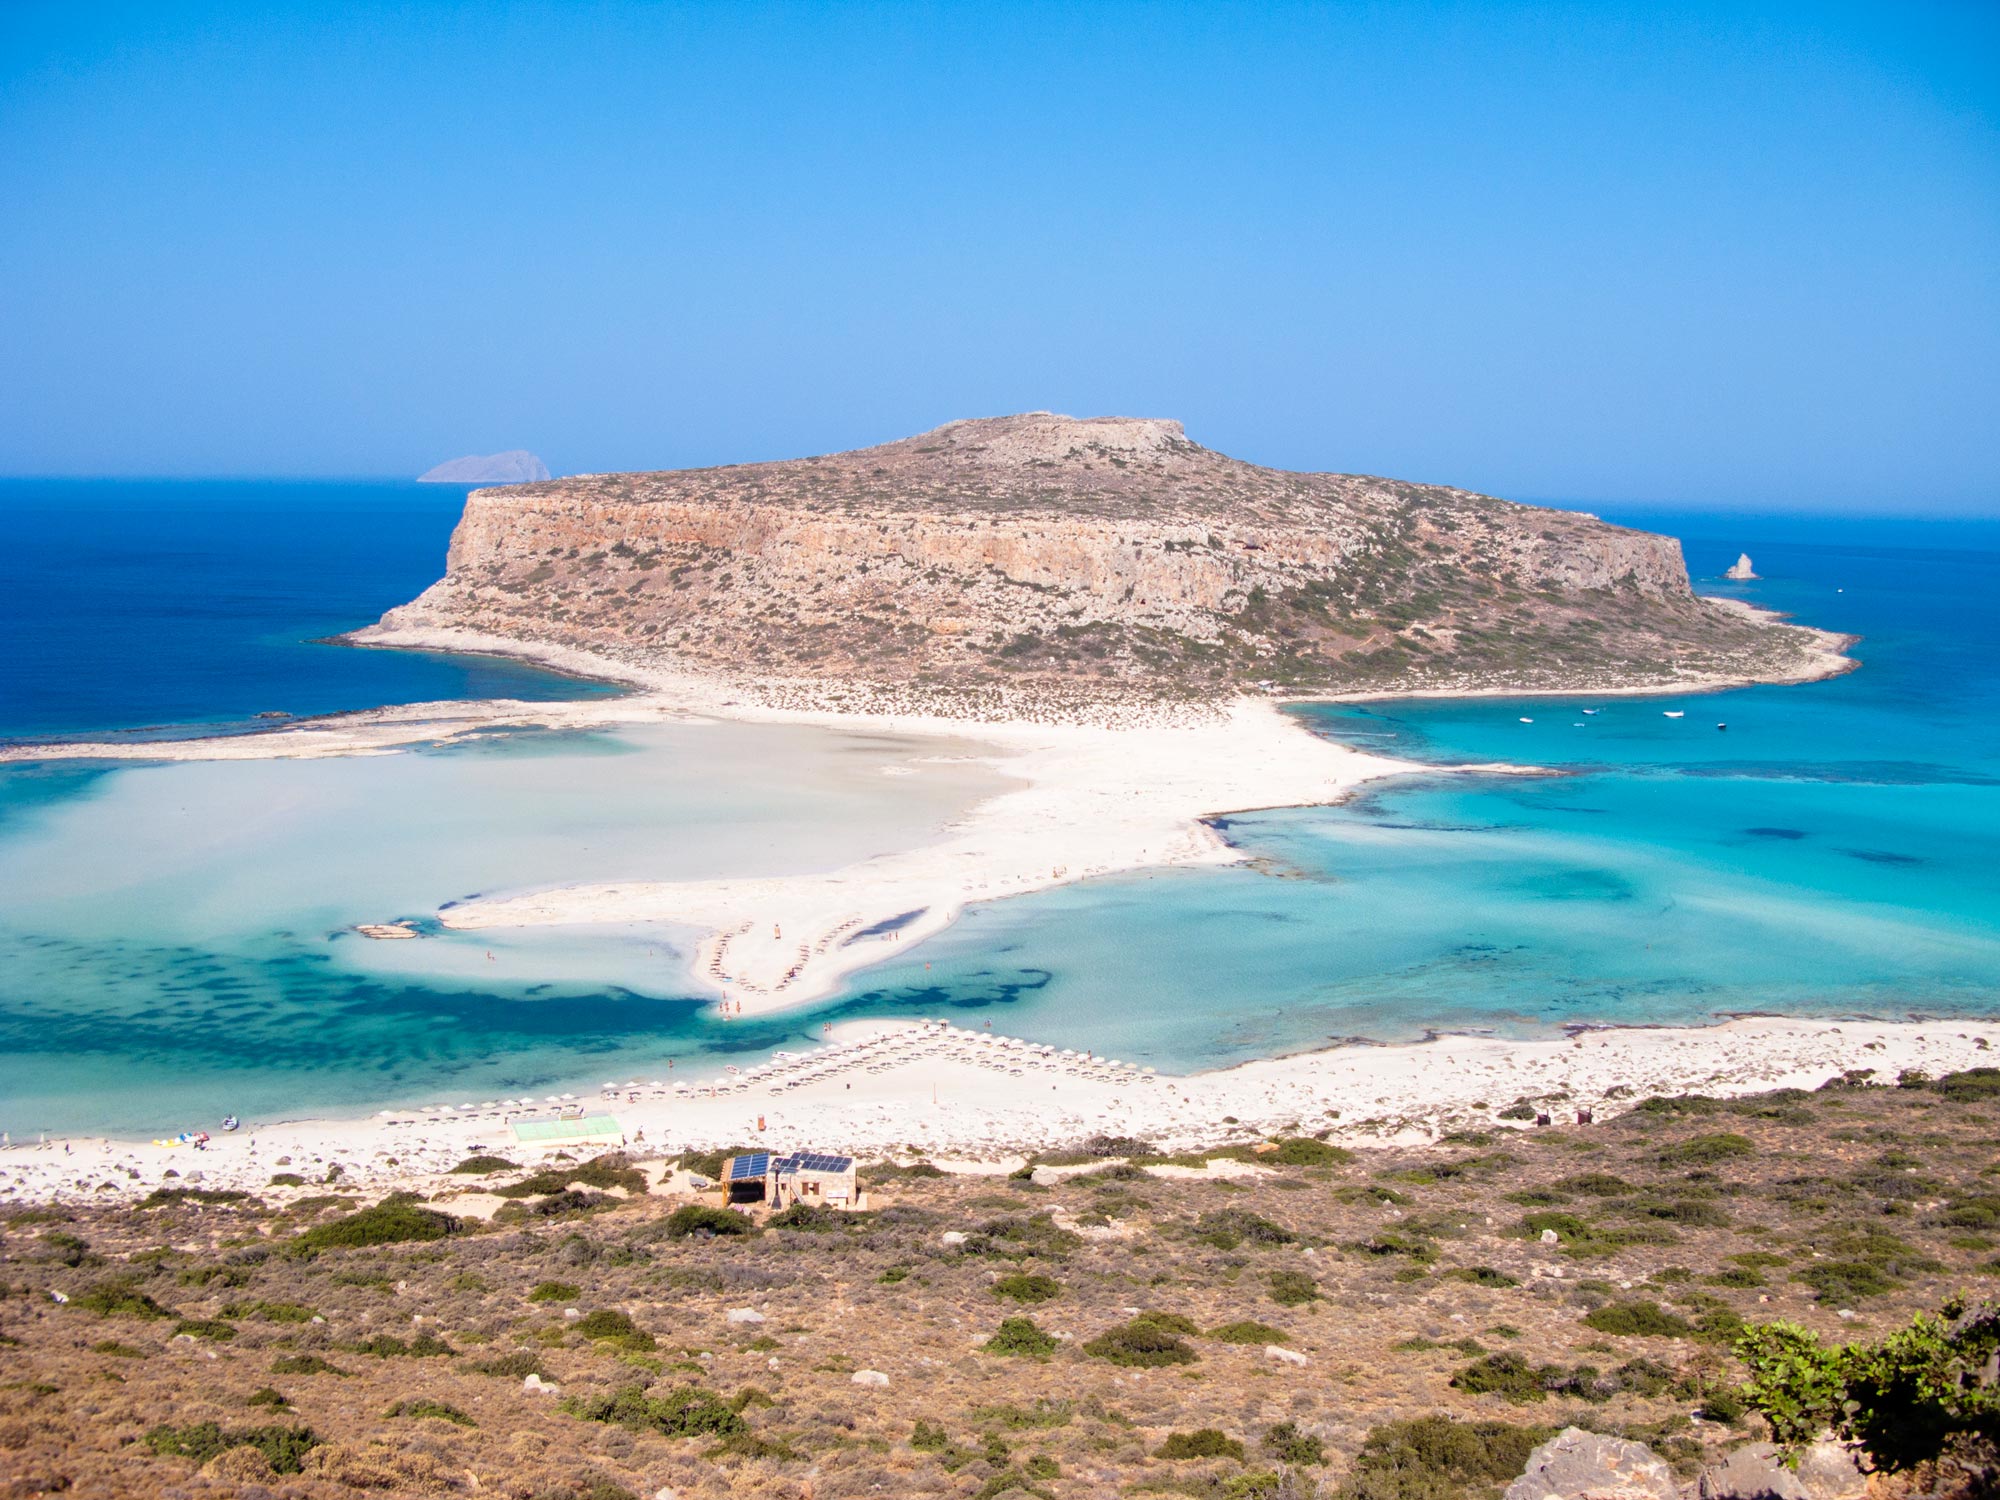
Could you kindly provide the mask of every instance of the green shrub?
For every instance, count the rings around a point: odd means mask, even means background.
[[[1289,1342],[1289,1335],[1284,1331],[1256,1321],[1244,1320],[1221,1325],[1211,1330],[1206,1336],[1219,1342],[1242,1345],[1281,1345]]]
[[[1355,1160],[1352,1151],[1311,1138],[1295,1137],[1278,1140],[1276,1151],[1263,1152],[1253,1159],[1269,1164],[1288,1166],[1319,1167],[1345,1164]]]
[[[300,1174],[288,1172],[282,1172],[273,1175],[270,1179],[269,1185],[275,1187],[298,1187],[305,1185],[305,1179]]]
[[[1940,1308],[1941,1316],[1921,1315],[1876,1345],[1825,1345],[1809,1330],[1784,1322],[1745,1329],[1734,1350],[1751,1374],[1741,1393],[1768,1422],[1778,1443],[1793,1448],[1811,1443],[1825,1427],[1865,1448],[1874,1467],[1899,1473],[1936,1460],[1968,1443],[1981,1471],[1988,1471],[1996,1426],[1992,1387],[1970,1374],[2000,1357],[2000,1309],[1952,1300]]]
[[[1055,1279],[1044,1275],[1029,1273],[1017,1273],[1000,1278],[993,1283],[990,1289],[995,1296],[1026,1304],[1037,1304],[1051,1300],[1061,1294],[1062,1284]]]
[[[552,1280],[538,1283],[527,1295],[527,1300],[531,1302],[570,1302],[580,1297],[580,1287],[575,1284]]]
[[[517,1165],[497,1155],[485,1154],[476,1154],[463,1160],[451,1169],[452,1174],[473,1175],[487,1175],[498,1172],[517,1170]]]
[[[189,1187],[163,1187],[155,1190],[137,1204],[137,1208],[146,1209],[165,1207],[175,1207],[187,1202],[211,1206],[246,1202],[255,1203],[248,1193],[240,1190],[220,1190]]]
[[[1316,1281],[1309,1275],[1300,1271],[1287,1269],[1271,1272],[1267,1281],[1271,1298],[1281,1306],[1298,1306],[1317,1300],[1320,1294]]]
[[[309,1229],[291,1241],[293,1252],[310,1258],[330,1249],[354,1248],[413,1241],[422,1242],[440,1240],[460,1229],[459,1221],[449,1215],[416,1205],[407,1195],[395,1195],[382,1202]]]
[[[516,1201],[503,1204],[493,1217],[493,1223],[499,1224],[538,1219],[552,1221],[592,1214],[616,1206],[619,1201],[605,1194],[578,1188],[571,1188],[534,1198],[530,1201]]]
[[[258,1389],[245,1399],[245,1406],[262,1407],[276,1409],[288,1409],[291,1404],[289,1399],[272,1387],[266,1386]]]
[[[2000,1099],[2000,1067],[1976,1067],[1971,1069],[1946,1074],[1937,1080],[1932,1087],[1947,1099],[1958,1103],[1979,1102]]]
[[[1449,1279],[1464,1281],[1474,1285],[1493,1288],[1511,1288],[1519,1285],[1519,1280],[1490,1266],[1455,1267],[1444,1273]]]
[[[1318,1437],[1301,1432],[1293,1421],[1285,1421],[1268,1428],[1263,1437],[1264,1448],[1279,1462],[1294,1466],[1318,1466],[1327,1463],[1322,1442]]]
[[[1630,1210],[1658,1220],[1694,1227],[1727,1227],[1731,1222],[1731,1216],[1716,1203],[1701,1198],[1668,1198],[1664,1199],[1638,1199],[1631,1203]]]
[[[1436,1247],[1423,1239],[1407,1233],[1392,1231],[1379,1231],[1364,1241],[1350,1242],[1342,1248],[1379,1258],[1403,1256],[1422,1264],[1427,1264],[1437,1259],[1439,1253]]]
[[[384,1415],[389,1418],[437,1418],[464,1427],[477,1427],[477,1422],[457,1407],[438,1401],[426,1399],[407,1399],[396,1402],[388,1408]]]
[[[1565,1373],[1556,1366],[1534,1366],[1524,1357],[1509,1350],[1484,1356],[1456,1373],[1450,1381],[1451,1386],[1472,1395],[1494,1394],[1514,1402],[1541,1401],[1545,1399],[1551,1386],[1561,1384]]]
[[[1498,1487],[1523,1473],[1530,1451],[1554,1434],[1554,1428],[1518,1426],[1499,1422],[1461,1422],[1439,1415],[1382,1424],[1370,1430],[1355,1458],[1342,1500],[1463,1500],[1498,1493]]]
[[[1036,1255],[1052,1259],[1064,1258],[1083,1243],[1080,1236],[1057,1225],[1049,1212],[1034,1215],[999,1218],[980,1225],[963,1247],[964,1253],[1002,1256],[1013,1259]]]
[[[224,1316],[233,1318],[256,1317],[266,1321],[284,1324],[308,1324],[316,1315],[314,1308],[302,1304],[261,1300],[253,1302],[227,1304],[222,1310]]]
[[[299,1474],[305,1454],[321,1442],[309,1428],[273,1425],[242,1429],[224,1429],[212,1421],[178,1427],[163,1425],[151,1429],[142,1440],[154,1453],[164,1456],[187,1458],[201,1465],[234,1447],[249,1446],[257,1448],[277,1474]]]
[[[726,1439],[747,1434],[749,1426],[733,1407],[712,1392],[696,1385],[683,1385],[655,1398],[639,1386],[624,1387],[614,1393],[566,1399],[562,1409],[580,1418],[673,1437],[712,1436]]]
[[[644,1171],[630,1165],[622,1153],[613,1152],[581,1163],[565,1163],[542,1168],[527,1178],[495,1190],[501,1196],[515,1199],[559,1194],[578,1185],[600,1191],[617,1188],[635,1196],[649,1192],[649,1182]]]
[[[382,1334],[343,1346],[350,1352],[385,1358],[392,1357],[451,1357],[457,1353],[448,1343],[428,1332],[420,1332],[415,1338],[407,1342],[394,1335]]]
[[[1030,1318],[1017,1316],[1004,1319],[982,1347],[985,1352],[1000,1355],[1045,1358],[1059,1347],[1060,1341],[1043,1331]]]
[[[128,1282],[112,1281],[93,1285],[71,1298],[70,1305],[103,1316],[123,1316],[156,1319],[172,1316],[168,1310]]]
[[[830,1205],[796,1202],[768,1218],[768,1227],[797,1231],[818,1233],[837,1232],[866,1224],[872,1215],[840,1209]]]
[[[188,1336],[218,1342],[229,1341],[235,1339],[237,1331],[234,1325],[221,1319],[182,1319],[173,1330],[174,1336]]]
[[[1831,1260],[1818,1263],[1796,1273],[1792,1279],[1811,1288],[1821,1303],[1845,1303],[1883,1294],[1894,1289],[1899,1282],[1874,1265],[1864,1261]]]
[[[1730,1131],[1695,1136],[1661,1149],[1657,1158],[1664,1166],[1703,1166],[1754,1154],[1756,1150],[1755,1144],[1745,1136]]]
[[[1241,1462],[1246,1454],[1243,1444],[1214,1428],[1202,1428],[1189,1432],[1176,1432],[1169,1435],[1155,1453],[1158,1458],[1172,1460],[1195,1460],[1217,1458],[1228,1458]]]
[[[1179,1331],[1156,1316],[1142,1315],[1114,1328],[1081,1346],[1086,1354],[1118,1365],[1130,1367],[1155,1367],[1196,1362],[1198,1355],[1179,1335]]]
[[[1192,1239],[1225,1250],[1235,1249],[1246,1240],[1260,1245],[1280,1245],[1295,1242],[1296,1236],[1276,1223],[1248,1211],[1231,1209],[1207,1212],[1199,1215],[1192,1232]]]
[[[1559,1179],[1553,1186],[1558,1190],[1566,1193],[1602,1197],[1610,1197],[1623,1195],[1632,1191],[1632,1186],[1625,1180],[1612,1174],[1594,1171]]]
[[[1930,1221],[1940,1226],[1982,1230],[2000,1230],[2000,1195],[1968,1195],[1953,1198],[1947,1203],[1945,1209]]]
[[[1553,1230],[1562,1242],[1566,1243],[1590,1239],[1593,1230],[1588,1222],[1575,1214],[1560,1211],[1530,1212],[1522,1218],[1519,1232],[1524,1238],[1539,1239],[1544,1232]]]
[[[758,1233],[758,1227],[746,1216],[730,1210],[707,1205],[689,1204],[676,1209],[664,1222],[664,1233],[673,1238],[697,1237],[746,1236]]]
[[[649,1351],[656,1347],[656,1340],[652,1335],[637,1328],[630,1316],[620,1311],[612,1310],[595,1310],[578,1320],[574,1326],[577,1332],[592,1341],[607,1340],[615,1343],[622,1349],[633,1352]]]
[[[92,1352],[112,1357],[132,1359],[143,1359],[152,1357],[148,1352],[116,1340],[104,1340],[93,1343],[90,1347]]]
[[[1620,1336],[1687,1337],[1694,1332],[1693,1326],[1684,1319],[1661,1308],[1657,1303],[1649,1301],[1628,1301],[1599,1308],[1584,1317],[1583,1324],[1596,1331]]]
[[[328,1374],[345,1378],[351,1373],[332,1364],[318,1354],[283,1355],[274,1360],[271,1373],[279,1375],[294,1374],[305,1375]]]
[[[477,1373],[496,1377],[520,1380],[531,1374],[544,1375],[538,1356],[530,1351],[520,1350],[475,1364],[471,1367]]]

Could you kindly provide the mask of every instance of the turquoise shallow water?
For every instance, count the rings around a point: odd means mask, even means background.
[[[1227,821],[1252,867],[1136,874],[984,907],[825,1007],[759,1022],[717,1022],[689,994],[681,935],[666,930],[469,936],[380,945],[338,933],[348,922],[424,912],[457,895],[524,882],[823,867],[914,837],[988,782],[975,766],[910,763],[910,745],[732,727],[657,736],[504,736],[441,753],[302,764],[0,771],[0,1126],[148,1134],[232,1112],[262,1118],[508,1094],[715,1063],[812,1037],[829,1018],[936,1013],[1175,1068],[1206,1067],[1353,1037],[1393,1039],[1474,1026],[1528,1034],[1567,1024],[1699,1021],[1738,1011],[1993,1014],[2000,991],[2000,529],[1737,522],[1726,537],[1670,517],[1698,576],[1712,576],[1745,545],[1768,577],[1743,594],[1861,636],[1863,670],[1827,683],[1664,700],[1411,702],[1295,709],[1318,732],[1439,765],[1496,759],[1551,767],[1553,777],[1435,776],[1381,783],[1344,808],[1272,811]]]
[[[1279,878],[1250,870],[1141,874],[992,907],[928,948],[931,969],[880,974],[882,1000],[925,984],[960,1004],[987,997],[1017,1030],[1054,1031],[1170,1067],[1210,1065],[1352,1037],[1397,1040],[1444,1028],[1530,1033],[1568,1024],[1697,1023],[1735,1012],[1989,1015],[2000,1008],[2000,552],[2000,527],[1754,522],[1723,539],[1664,517],[1655,523],[1686,535],[1691,568],[1708,592],[1731,592],[1862,637],[1859,671],[1822,683],[1670,698],[1409,701],[1296,709],[1315,730],[1372,750],[1439,765],[1500,762],[1548,767],[1562,774],[1526,778],[1459,774],[1378,783],[1345,807],[1269,812],[1228,820],[1228,834]],[[1766,578],[1735,589],[1714,580],[1743,544]]]

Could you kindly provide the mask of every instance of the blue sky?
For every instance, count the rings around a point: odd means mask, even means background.
[[[1208,446],[1280,466],[1383,473],[1535,498],[1898,512],[2000,512],[2000,7],[1974,6],[1008,5],[36,5],[0,5],[0,474],[408,474],[453,454],[529,446],[560,472],[732,462],[861,445],[968,416],[1027,409],[1176,416]]]

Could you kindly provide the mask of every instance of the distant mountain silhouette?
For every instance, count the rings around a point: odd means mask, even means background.
[[[487,456],[465,456],[442,463],[418,476],[418,482],[496,484],[526,483],[550,480],[550,472],[537,456],[525,450],[510,450]]]

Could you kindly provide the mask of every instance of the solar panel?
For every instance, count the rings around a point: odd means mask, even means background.
[[[761,1179],[766,1175],[771,1158],[769,1153],[760,1152],[735,1156],[730,1163],[728,1180],[732,1182]]]
[[[794,1173],[800,1171],[831,1173],[843,1173],[850,1169],[853,1163],[853,1157],[809,1152],[799,1152],[778,1161],[775,1169],[781,1173]]]

